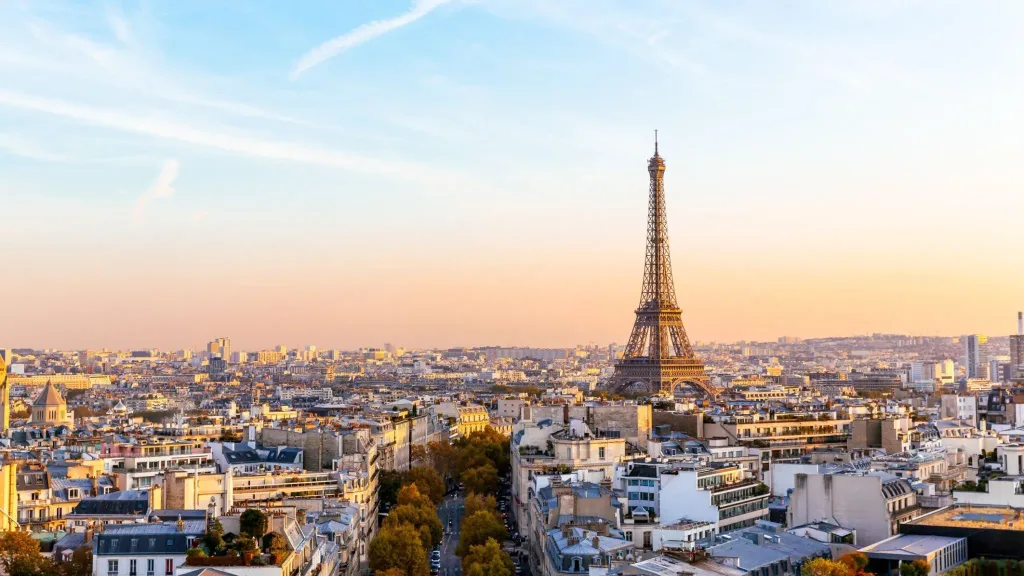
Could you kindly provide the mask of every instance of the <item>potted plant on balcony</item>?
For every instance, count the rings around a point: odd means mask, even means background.
[[[243,538],[238,541],[238,552],[241,556],[244,565],[250,565],[251,562],[254,556],[259,553],[259,547],[255,538]]]

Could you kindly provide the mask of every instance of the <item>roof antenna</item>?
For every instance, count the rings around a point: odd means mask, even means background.
[[[658,139],[657,134],[658,136],[658,131],[659,130],[655,129],[655,155],[659,154],[658,153]]]

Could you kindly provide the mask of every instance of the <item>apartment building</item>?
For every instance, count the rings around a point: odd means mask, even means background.
[[[626,441],[619,437],[607,437],[596,434],[581,420],[572,419],[567,427],[557,426],[546,420],[536,423],[526,419],[517,423],[511,442],[512,509],[520,526],[525,525],[528,507],[533,495],[529,493],[531,479],[536,475],[579,470],[600,472],[603,478],[613,478],[616,463],[626,456]]]
[[[713,422],[704,423],[704,437],[726,437],[730,444],[753,447],[762,449],[762,472],[768,472],[770,460],[797,458],[817,448],[846,448],[850,432],[851,419],[839,417],[835,411],[815,413],[765,414],[761,413],[726,415]]]
[[[166,470],[186,470],[201,474],[211,474],[217,472],[212,450],[203,446],[203,441],[193,440],[169,440],[154,439],[144,440],[140,443],[108,442],[102,443],[100,447],[100,456],[106,461],[106,471],[112,475],[118,490],[148,490]]]
[[[853,470],[844,470],[833,473],[797,473],[787,513],[787,525],[798,526],[814,522],[825,522],[856,530],[858,547],[873,544],[897,534],[901,524],[922,514],[917,494],[908,481],[885,472]]]
[[[618,466],[614,482],[626,499],[622,511],[622,528],[638,548],[651,549],[655,531],[661,524],[672,525],[682,522],[707,522],[711,524],[709,534],[725,532],[753,525],[758,520],[768,518],[769,488],[738,465],[713,462],[702,459],[645,458],[625,462]]]
[[[204,534],[206,526],[202,520],[137,524],[106,527],[92,537],[93,545],[93,576],[174,576],[176,568],[184,564],[187,552]]]

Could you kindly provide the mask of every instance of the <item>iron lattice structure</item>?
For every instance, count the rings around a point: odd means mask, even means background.
[[[682,383],[690,384],[713,397],[719,393],[708,377],[704,365],[694,352],[682,321],[682,311],[677,302],[670,258],[664,191],[665,162],[658,152],[658,144],[655,138],[655,150],[647,165],[650,179],[648,227],[645,266],[640,303],[636,311],[636,320],[622,359],[615,366],[615,373],[610,383],[613,390],[640,387],[653,394],[672,394],[676,386]]]

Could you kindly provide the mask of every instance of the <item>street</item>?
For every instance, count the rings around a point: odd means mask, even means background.
[[[441,521],[444,532],[441,547],[441,563],[440,576],[456,576],[461,575],[461,559],[455,555],[455,550],[458,543],[459,534],[464,508],[464,499],[460,493],[456,492],[445,497],[445,501],[438,507],[438,516]]]
[[[459,538],[461,527],[461,523],[464,513],[464,498],[460,491],[446,496],[444,502],[438,506],[438,516],[441,521],[444,532],[441,547],[441,560],[439,576],[462,576],[461,560],[455,553]],[[530,576],[528,562],[523,562],[522,571],[517,574],[521,576]]]

